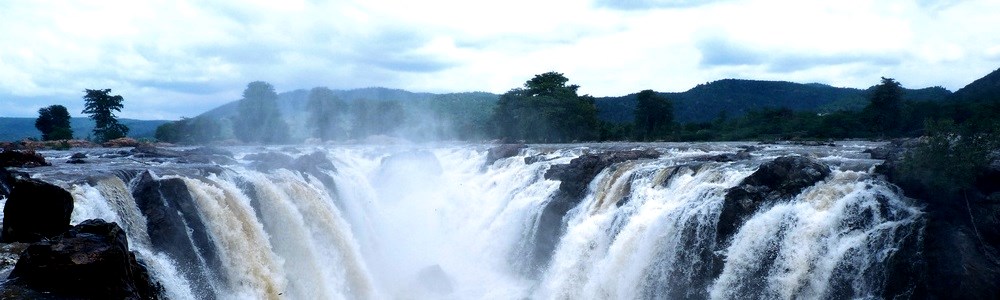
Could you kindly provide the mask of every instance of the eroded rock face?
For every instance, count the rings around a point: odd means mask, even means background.
[[[27,168],[43,166],[50,166],[51,164],[46,161],[43,156],[30,150],[18,151],[20,150],[0,149],[0,168],[11,167],[16,167]]]
[[[526,148],[526,145],[522,144],[502,144],[489,149],[488,151],[486,159],[484,166],[489,166],[498,160],[515,156],[519,154],[522,149]]]
[[[932,188],[919,180],[903,175],[902,168],[903,154],[916,146],[904,143],[886,151],[884,163],[876,167],[875,171],[887,180],[901,188],[906,196],[923,206],[926,213],[926,223],[923,236],[916,247],[899,251],[905,258],[897,265],[893,266],[891,278],[906,278],[890,282],[889,291],[905,291],[915,299],[933,298],[948,299],[1000,299],[1000,191],[1000,161],[995,161],[985,170],[976,176],[974,185],[965,190],[953,191],[944,191]]]
[[[29,290],[52,294],[58,298],[102,299],[159,299],[163,288],[151,279],[146,268],[136,260],[135,255],[130,252],[124,230],[115,223],[109,223],[102,220],[86,220],[55,239],[32,244],[23,252],[5,284],[21,287],[20,291]]]
[[[71,194],[58,186],[30,178],[16,178],[5,174],[11,182],[2,184],[9,193],[8,199],[4,208],[4,218],[0,242],[35,242],[47,238],[58,236],[69,228],[70,217],[73,209],[73,199]]]
[[[772,205],[776,202],[790,199],[806,188],[826,178],[831,172],[828,166],[814,159],[800,156],[784,156],[763,164],[752,174],[743,180],[735,187],[729,189],[726,194],[725,199],[718,224],[716,240],[720,246],[727,241],[743,223],[750,216],[763,207]]]
[[[533,250],[528,258],[519,258],[528,262],[520,267],[522,272],[537,276],[548,263],[559,239],[565,229],[565,214],[580,202],[586,194],[587,187],[602,170],[622,162],[643,159],[654,159],[659,157],[662,153],[652,149],[645,150],[612,151],[595,154],[586,154],[572,160],[568,164],[551,166],[544,176],[546,179],[561,180],[559,190],[545,206],[538,221],[534,226],[536,231],[531,241]]]
[[[139,209],[146,218],[148,235],[154,248],[162,251],[178,263],[178,268],[191,283],[195,293],[206,297],[213,296],[209,280],[216,276],[208,270],[202,268],[198,262],[203,259],[212,270],[220,270],[221,264],[217,254],[215,245],[208,233],[204,222],[199,215],[193,199],[184,181],[178,178],[156,180],[147,172],[143,172],[138,178],[132,193]]]

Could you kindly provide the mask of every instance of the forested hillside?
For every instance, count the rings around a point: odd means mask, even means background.
[[[778,81],[768,81],[726,79],[699,85],[687,91],[678,93],[659,93],[672,101],[675,108],[675,118],[679,123],[706,122],[721,118],[740,117],[749,112],[769,108],[787,108],[793,111],[833,112],[840,110],[861,110],[867,103],[871,88],[867,89],[842,88],[816,83],[806,84]],[[632,122],[636,101],[636,93],[619,97],[597,97],[599,116],[602,120],[617,123]],[[951,92],[941,87],[932,87],[920,89],[904,89],[903,101],[939,101],[947,99]]]
[[[0,117],[0,141],[13,141],[28,138],[38,139],[41,135],[39,131],[34,126],[36,118],[20,118]],[[127,136],[135,138],[153,138],[156,128],[161,125],[170,122],[165,120],[149,120],[119,119],[119,122],[127,126],[130,130]],[[81,139],[87,138],[91,133],[95,125],[93,119],[79,117],[69,119],[74,134],[74,138]]]

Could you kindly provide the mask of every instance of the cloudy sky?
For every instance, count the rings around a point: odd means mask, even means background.
[[[403,1],[375,0],[196,1],[192,0],[59,1],[3,0],[0,9],[0,116],[35,117],[39,108],[53,104],[66,105],[75,116],[82,108],[83,89],[109,88],[126,99],[122,118],[171,119],[194,115],[238,98],[249,81],[262,80],[272,83],[279,92],[318,86],[343,89],[379,86],[426,92],[484,91],[502,93],[545,71],[562,72],[584,92],[597,96],[625,95],[644,89],[681,92],[701,83],[726,78],[819,82],[836,86],[864,88],[876,84],[881,76],[897,78],[906,87],[942,86],[953,91],[1000,67],[1000,0],[767,1],[763,0],[567,0],[553,1],[519,0],[493,1],[443,0]]]

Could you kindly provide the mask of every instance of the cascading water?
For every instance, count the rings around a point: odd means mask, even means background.
[[[61,182],[75,197],[74,224],[94,217],[116,222],[126,230],[130,244],[171,299],[579,299],[881,298],[890,272],[890,260],[906,239],[920,234],[922,212],[890,185],[870,176],[868,169],[874,163],[849,145],[840,150],[775,147],[758,152],[752,159],[733,162],[703,162],[696,157],[735,150],[728,144],[693,147],[658,146],[664,154],[657,159],[627,160],[602,169],[588,184],[585,195],[563,217],[551,253],[537,253],[542,215],[561,189],[559,180],[545,179],[547,170],[589,153],[605,151],[598,145],[531,147],[487,166],[484,146],[399,147],[361,146],[295,149],[288,154],[319,152],[333,164],[326,169],[307,164],[271,167],[255,164],[250,154],[259,150],[238,149],[240,164],[224,166],[164,163],[146,171],[117,172]],[[780,155],[812,153],[834,168],[829,176],[788,198],[764,206],[746,217],[732,236],[720,240],[716,235],[727,193],[764,163]]]

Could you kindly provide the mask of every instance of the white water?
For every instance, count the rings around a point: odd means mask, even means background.
[[[700,150],[665,149],[661,159],[627,162],[603,171],[590,185],[590,193],[564,218],[566,228],[541,276],[522,275],[537,220],[560,182],[542,178],[549,165],[563,164],[589,150],[584,147],[567,147],[554,150],[531,149],[483,168],[486,152],[482,147],[457,146],[420,149],[372,147],[345,147],[322,149],[338,169],[321,174],[332,178],[336,188],[328,189],[317,176],[283,169],[265,172],[234,166],[212,176],[153,176],[157,179],[180,178],[185,183],[222,266],[210,283],[214,295],[198,295],[177,262],[150,243],[145,221],[126,183],[116,177],[75,184],[70,188],[76,202],[72,223],[95,217],[120,223],[129,235],[129,242],[172,299],[224,298],[228,299],[516,299],[827,298],[842,293],[842,285],[850,285],[849,298],[879,297],[884,263],[906,233],[912,230],[920,212],[885,184],[868,177],[867,172],[839,171],[790,200],[764,209],[748,219],[727,244],[716,252],[715,230],[726,191],[754,171],[759,162],[691,164],[684,158],[707,153]],[[546,161],[525,165],[524,158],[542,154]],[[721,257],[716,277],[710,269],[714,255]],[[831,155],[823,161],[845,159]]]

